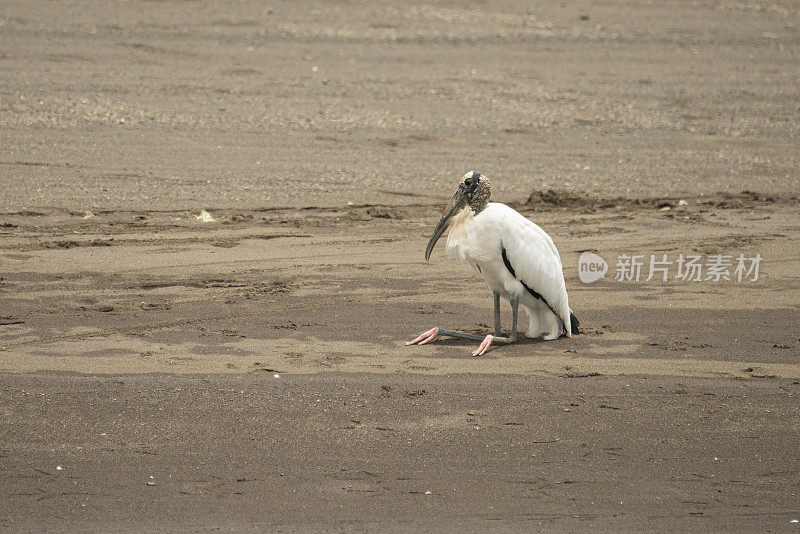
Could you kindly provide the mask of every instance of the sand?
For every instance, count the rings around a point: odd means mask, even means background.
[[[799,9],[796,3],[701,2],[689,5],[574,2],[556,6],[504,2],[428,3],[202,2],[5,3],[0,10],[0,393],[0,529],[7,531],[442,531],[797,530],[800,453],[800,314]],[[548,342],[527,339],[471,358],[474,342],[444,339],[420,348],[403,344],[431,326],[488,333],[492,300],[480,276],[446,258],[441,243],[425,263],[425,244],[460,176],[473,168],[492,178],[494,200],[509,204],[545,228],[560,250],[572,308],[582,323],[579,336]],[[647,279],[650,256],[761,256],[757,280],[675,280]],[[589,285],[578,280],[578,260],[584,251],[596,252],[610,264],[605,278]],[[634,254],[646,261],[639,280],[615,280],[618,257]],[[196,219],[205,208],[216,221]]]

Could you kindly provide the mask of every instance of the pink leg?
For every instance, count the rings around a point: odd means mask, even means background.
[[[413,340],[405,343],[407,345],[411,345],[416,344],[423,345],[434,341],[439,338],[439,327],[435,327],[427,331]]]
[[[471,354],[474,356],[479,356],[483,355],[492,343],[495,337],[491,334],[486,336],[477,349]]]

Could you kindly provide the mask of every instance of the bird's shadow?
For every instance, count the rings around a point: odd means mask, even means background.
[[[493,343],[483,355],[473,357],[485,357],[498,350],[509,349],[515,346],[533,346],[545,343],[546,341],[540,337],[536,338],[528,338],[522,334],[518,334],[518,340],[510,344],[500,343]],[[479,342],[472,340],[462,338],[450,337],[445,338],[443,337],[430,344],[445,347],[461,347],[468,348],[470,347],[477,348]],[[525,356],[522,354],[510,354],[511,357],[520,356]],[[557,340],[547,341],[550,344]],[[508,333],[503,333],[503,335],[508,335]]]

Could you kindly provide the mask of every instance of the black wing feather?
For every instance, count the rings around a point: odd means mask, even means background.
[[[516,277],[515,271],[508,258],[506,253],[506,249],[502,246],[502,253],[501,253],[504,264],[512,276],[513,277],[522,283],[523,287],[535,298],[542,301],[550,310],[555,315],[561,320],[561,319],[542,295],[536,291],[530,288],[524,281],[520,280]],[[562,324],[563,326],[563,319]]]

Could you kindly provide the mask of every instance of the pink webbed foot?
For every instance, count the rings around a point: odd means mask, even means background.
[[[472,356],[479,356],[483,355],[490,346],[494,340],[494,336],[490,334],[486,336],[479,346],[472,354]]]
[[[435,327],[425,332],[413,340],[405,343],[407,346],[415,344],[423,345],[432,342],[436,340],[440,337],[439,331],[439,327]]]

